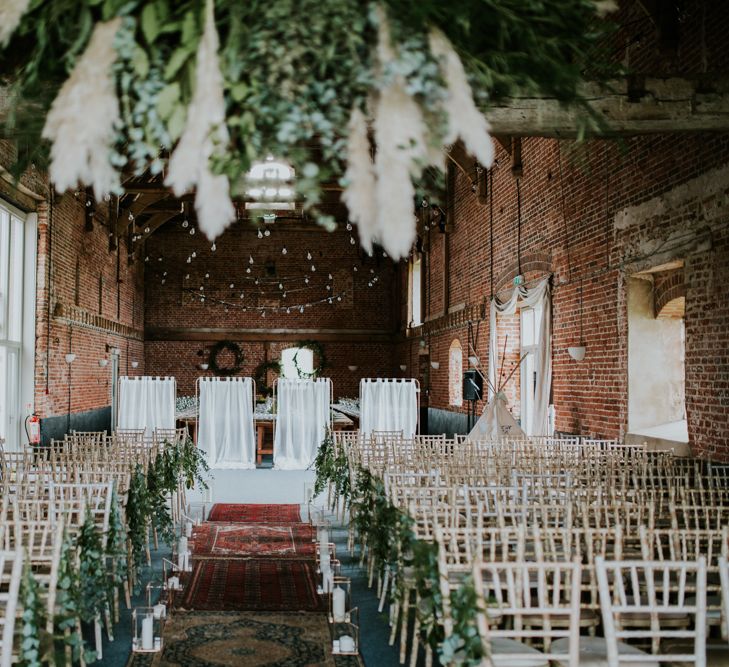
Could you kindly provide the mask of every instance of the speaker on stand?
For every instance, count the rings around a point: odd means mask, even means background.
[[[475,405],[477,401],[482,399],[483,393],[483,379],[480,373],[475,369],[467,369],[463,375],[463,395],[464,399],[470,402],[468,417],[468,431],[470,432],[475,423]]]

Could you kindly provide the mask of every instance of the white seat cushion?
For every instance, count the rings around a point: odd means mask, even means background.
[[[590,637],[580,637],[579,646],[579,663],[581,667],[608,667],[607,652],[607,644],[604,638]],[[566,637],[552,643],[550,652],[556,654],[565,654],[565,661],[555,661],[561,667],[568,667],[569,663],[568,659],[569,641]],[[620,655],[646,655],[646,653],[635,647],[618,641],[618,651]],[[620,660],[621,667],[659,667],[659,661],[652,662],[643,660],[632,662],[628,660]]]
[[[536,649],[520,642],[506,638],[493,638],[490,643],[491,655],[491,660],[494,667],[548,667],[548,662],[541,653]],[[502,656],[505,654],[518,654],[518,656],[509,655],[508,658]]]

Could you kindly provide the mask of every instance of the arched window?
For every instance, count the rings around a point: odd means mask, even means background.
[[[456,407],[460,407],[463,403],[462,379],[463,371],[463,356],[461,344],[457,338],[451,344],[449,351],[449,405]]]
[[[285,349],[281,352],[281,367],[282,369],[281,376],[288,379],[296,379],[300,377],[307,377],[302,374],[313,374],[314,366],[313,350],[306,348],[302,348],[294,347]]]

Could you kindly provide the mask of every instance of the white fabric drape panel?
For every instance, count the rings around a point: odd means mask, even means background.
[[[255,435],[253,415],[253,382],[251,378],[201,378],[199,386],[199,404],[198,447],[207,453],[208,463],[212,468],[255,468]]]
[[[536,388],[533,412],[533,425],[534,435],[547,435],[548,427],[548,413],[552,374],[551,303],[550,279],[546,278],[532,289],[528,289],[523,286],[517,286],[508,301],[502,303],[495,298],[491,300],[490,313],[489,361],[488,373],[491,385],[489,389],[489,399],[493,399],[493,387],[497,386],[497,314],[514,315],[520,306],[533,307],[542,305],[539,342],[535,365],[539,381]]]
[[[298,470],[307,468],[313,463],[319,447],[324,439],[326,428],[330,423],[331,381],[327,379],[306,380],[298,379],[279,379],[277,385],[277,412],[274,443],[274,467],[278,469]]]
[[[175,416],[176,382],[174,378],[145,377],[121,377],[119,383],[119,402],[118,429],[145,429],[148,437],[152,435],[155,429],[175,429]]]
[[[402,431],[405,438],[411,438],[417,433],[418,410],[417,383],[413,380],[387,379],[379,378],[377,379],[362,379],[360,386],[360,430],[363,435],[368,436],[374,431]]]

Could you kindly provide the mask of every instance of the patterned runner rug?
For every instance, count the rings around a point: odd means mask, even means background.
[[[135,667],[261,667],[360,667],[362,663],[359,658],[342,657],[332,658],[330,648],[330,634],[325,614],[253,612],[178,612],[167,623],[164,633],[164,647],[161,655],[153,656],[132,655],[129,665]]]
[[[267,557],[278,558],[306,558],[315,559],[314,528],[305,523],[293,523],[285,525],[217,522],[207,522],[196,527],[190,541],[195,558]]]
[[[185,589],[178,598],[178,605],[187,610],[228,610],[303,611],[323,611],[327,608],[325,598],[317,594],[316,566],[313,560],[297,560],[276,558],[260,559],[204,559],[195,561],[192,574],[185,584]]]
[[[295,504],[214,504],[208,517],[208,521],[217,522],[258,523],[301,523],[300,506]]]

